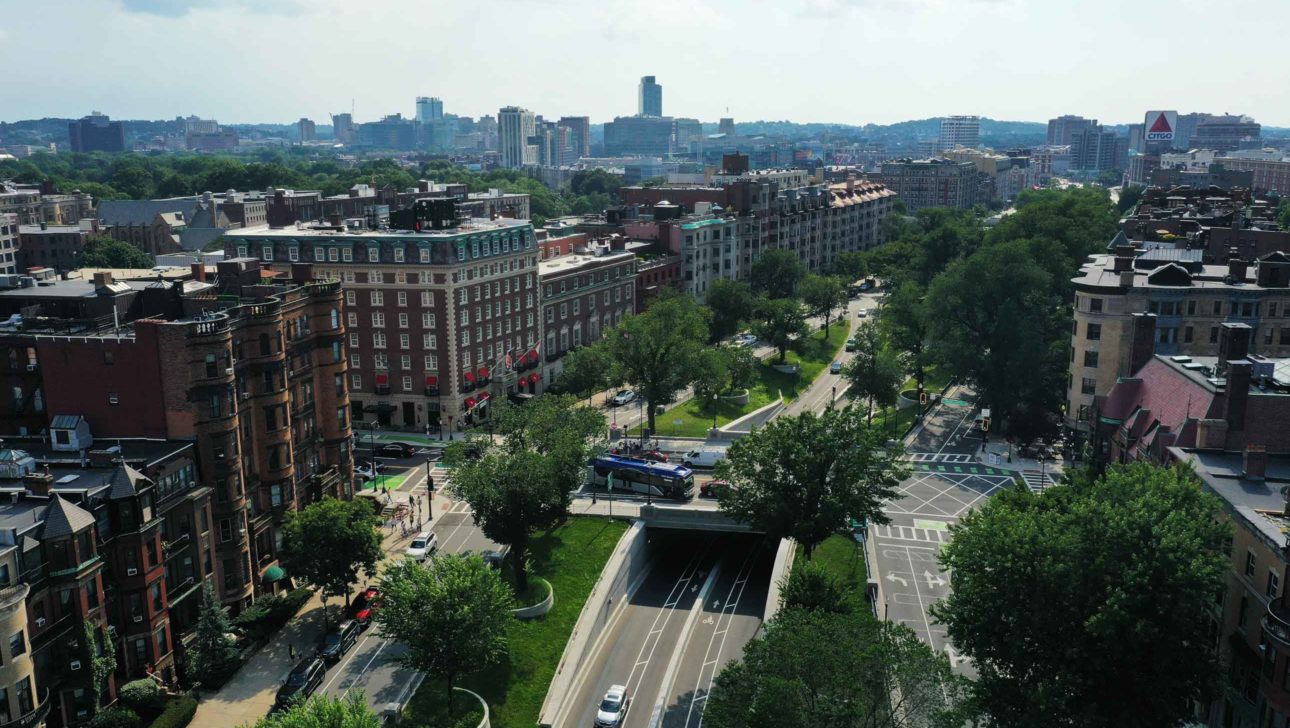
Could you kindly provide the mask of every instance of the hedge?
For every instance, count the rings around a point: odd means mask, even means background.
[[[122,686],[119,692],[120,700],[127,706],[137,712],[155,715],[165,707],[166,699],[159,686],[152,679],[144,678],[129,682]]]
[[[150,724],[149,728],[185,728],[189,724],[196,712],[198,703],[196,699],[189,695],[180,695],[170,700],[162,713]]]
[[[234,625],[243,630],[248,639],[254,643],[265,642],[279,629],[295,616],[313,594],[312,589],[298,588],[281,595],[260,599],[252,606],[233,618]]]
[[[90,722],[91,728],[138,728],[141,722],[139,716],[132,710],[126,707],[115,706],[99,711]]]

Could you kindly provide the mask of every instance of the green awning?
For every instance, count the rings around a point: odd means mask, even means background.
[[[273,583],[285,578],[286,574],[284,569],[277,565],[272,565],[264,572],[263,579],[263,583]]]

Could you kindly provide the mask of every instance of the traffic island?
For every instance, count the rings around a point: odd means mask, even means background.
[[[523,606],[511,610],[512,615],[517,619],[524,620],[536,619],[547,614],[554,605],[554,590],[548,581],[539,577],[531,577],[530,589],[527,598],[518,600]]]
[[[446,682],[426,679],[421,685],[399,717],[398,724],[423,728],[490,728],[490,713],[488,704],[480,695],[468,689],[460,687],[453,687],[451,712],[445,699]]]

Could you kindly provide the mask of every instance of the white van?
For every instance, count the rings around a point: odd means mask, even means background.
[[[693,468],[712,468],[719,462],[726,458],[726,450],[721,448],[698,448],[688,452],[683,456],[682,461],[685,466]]]

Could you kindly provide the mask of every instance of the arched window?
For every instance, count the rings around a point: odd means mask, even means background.
[[[259,337],[259,342],[260,354],[262,356],[271,354],[271,343],[270,336],[266,333],[261,333]]]

